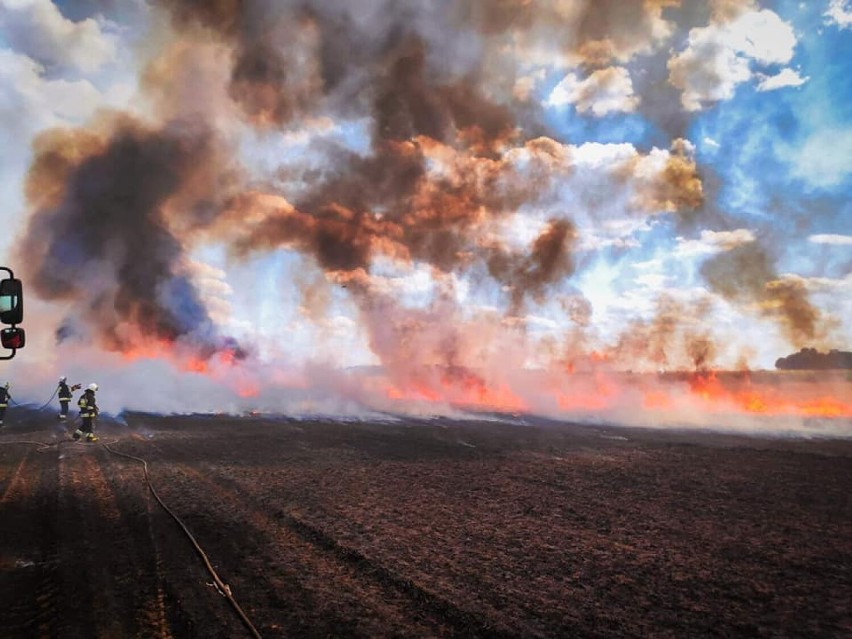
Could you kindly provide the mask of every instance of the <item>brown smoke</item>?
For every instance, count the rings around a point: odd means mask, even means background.
[[[491,55],[515,35],[547,35],[566,56],[597,48],[595,55],[624,60],[666,34],[662,11],[674,1],[543,3],[501,1],[434,3],[240,0],[156,0],[172,29],[142,74],[143,99],[158,121],[144,123],[131,117],[101,118],[86,129],[49,134],[38,142],[27,191],[32,213],[22,249],[31,256],[33,286],[44,297],[75,301],[67,333],[86,323],[109,348],[131,348],[136,340],[194,341],[209,351],[219,340],[189,273],[187,250],[204,239],[223,241],[237,257],[286,247],[310,257],[326,276],[344,281],[365,310],[376,291],[369,281],[378,258],[427,264],[438,278],[449,274],[488,275],[508,292],[511,313],[518,313],[527,299],[538,303],[574,272],[577,231],[573,223],[556,214],[529,247],[510,247],[488,234],[526,207],[553,197],[573,169],[567,148],[520,122],[510,96],[484,82],[493,73]],[[251,182],[228,158],[237,153],[223,143],[240,135],[247,124],[270,137],[295,128],[308,117],[363,122],[369,139],[359,153],[332,142],[313,142],[309,151],[322,154],[320,165]],[[687,146],[676,142],[664,172],[644,192],[654,210],[678,211],[702,204],[701,184]],[[320,279],[305,281],[306,309],[323,308]],[[444,366],[458,364],[447,340],[426,349]],[[588,324],[590,311],[575,308],[581,321]],[[453,52],[477,51],[456,61]]]
[[[704,299],[692,304],[684,303],[664,294],[657,301],[654,317],[649,320],[635,320],[629,323],[620,336],[616,345],[606,353],[613,362],[643,370],[676,369],[691,370],[702,370],[711,367],[716,353],[716,347],[708,333],[697,328],[701,326],[709,308],[709,300]]]
[[[801,283],[779,279],[775,272],[773,261],[764,249],[756,242],[741,245],[710,258],[702,265],[701,272],[711,288],[731,301],[747,304],[754,304],[759,312],[778,321],[793,346],[801,346],[818,337],[821,331],[821,320],[819,312],[809,301],[807,291]]]
[[[665,169],[657,186],[655,197],[663,211],[681,211],[700,208],[703,204],[704,200],[702,181],[698,173],[694,159],[688,156],[683,140],[676,140],[673,144],[672,153],[667,161]]]
[[[488,262],[489,272],[494,278],[510,287],[511,301],[511,312],[517,312],[525,296],[529,295],[537,302],[542,302],[548,286],[572,274],[574,267],[570,252],[577,239],[576,231],[572,223],[564,219],[552,220],[545,229],[536,239],[529,255],[515,255],[498,248],[494,250]]]
[[[659,26],[654,24],[661,21],[663,10],[667,7],[680,5],[680,0],[648,0],[641,2],[624,2],[619,0],[588,1],[580,17],[576,50],[586,64],[594,66],[603,66],[608,64],[614,59],[626,59],[635,53],[644,49],[652,39],[659,36]]]
[[[578,0],[574,2],[519,2],[511,0],[481,0],[477,2],[458,0],[454,5],[454,14],[462,25],[475,28],[490,38],[509,35],[516,39],[526,37],[554,43],[559,51],[590,66],[606,66],[614,60],[626,60],[636,53],[645,50],[653,41],[666,38],[669,27],[662,14],[667,7],[680,7],[680,0]]]
[[[663,171],[656,174],[638,193],[636,204],[646,211],[653,212],[664,211],[670,213],[677,213],[680,219],[688,220],[701,212],[704,202],[703,182],[688,142],[680,138],[673,140]],[[637,155],[623,165],[618,172],[619,177],[625,180],[634,180],[644,159]]]

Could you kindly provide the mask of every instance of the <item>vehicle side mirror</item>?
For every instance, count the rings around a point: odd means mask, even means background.
[[[13,325],[21,323],[23,319],[23,297],[22,284],[20,280],[15,278],[0,279],[0,322]]]
[[[19,349],[24,347],[26,342],[24,329],[15,327],[16,328],[4,328],[0,330],[0,342],[2,342],[2,347],[8,349]]]

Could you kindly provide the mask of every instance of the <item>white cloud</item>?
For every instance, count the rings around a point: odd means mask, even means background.
[[[566,104],[575,104],[578,111],[582,113],[590,111],[598,117],[614,112],[633,112],[639,103],[639,98],[634,94],[632,82],[628,71],[623,67],[611,67],[597,70],[581,81],[575,73],[569,73],[552,91],[547,102],[549,106],[560,106]]]
[[[635,282],[648,288],[661,290],[671,285],[672,281],[671,277],[661,273],[645,273],[635,277]]]
[[[754,233],[747,229],[737,229],[732,231],[720,231],[702,230],[699,239],[685,239],[681,237],[677,238],[678,245],[675,252],[678,257],[692,257],[702,255],[708,255],[727,251],[744,244],[750,243],[755,241]]]
[[[791,26],[770,10],[746,12],[732,22],[722,27],[721,34],[723,42],[732,49],[763,64],[786,63],[791,60],[797,40]]]
[[[800,86],[808,81],[808,77],[801,77],[798,72],[789,68],[785,68],[777,74],[773,76],[767,76],[762,74],[758,74],[760,81],[757,88],[758,91],[769,91],[787,87],[795,87]]]
[[[808,239],[811,243],[847,246],[852,245],[852,236],[848,235],[832,234],[817,234],[809,237]]]
[[[580,234],[581,242],[580,248],[584,250],[596,250],[608,247],[622,249],[641,248],[641,244],[635,236],[639,233],[650,231],[652,227],[647,218],[641,217],[624,217],[626,218],[610,219],[604,220],[595,226],[583,229]]]
[[[627,161],[632,160],[637,154],[635,147],[629,143],[609,143],[587,142],[578,146],[570,147],[571,158],[577,165],[591,169],[612,169]]]
[[[792,27],[771,10],[745,11],[729,22],[713,22],[705,28],[695,28],[690,31],[687,47],[668,61],[669,83],[682,90],[681,103],[687,111],[700,111],[705,103],[729,99],[738,85],[752,79],[752,62],[760,64],[786,64],[792,58],[796,40]],[[780,74],[786,81],[790,75]]]
[[[842,29],[846,29],[852,27],[852,6],[850,6],[850,0],[831,0],[827,9],[824,14],[826,24],[834,25]]]
[[[31,156],[30,146],[33,136],[39,131],[49,127],[81,124],[103,106],[125,104],[133,89],[128,85],[114,84],[104,94],[86,79],[69,81],[61,78],[54,79],[46,77],[44,68],[27,56],[0,49],[0,147],[3,151],[0,155],[0,199],[5,203],[0,212],[0,222],[15,218],[23,205],[22,196],[22,185]],[[0,234],[0,257],[13,239],[12,234]]]
[[[116,41],[114,37],[104,32],[101,24],[90,17],[77,23],[66,19],[50,0],[0,0],[0,33],[14,50],[24,54],[47,66],[75,67],[84,72],[95,71],[116,56]]]
[[[121,107],[126,105],[135,90],[132,85],[118,82],[111,85],[103,92],[86,79],[69,80],[62,78],[51,78],[46,75],[44,67],[25,55],[0,49],[0,128],[4,142],[14,140],[28,149],[30,136],[40,130],[53,126],[81,124],[93,115],[97,109],[109,106]],[[6,150],[13,148],[4,144]]]
[[[31,131],[69,121],[78,121],[90,114],[102,99],[101,93],[87,80],[70,81],[63,79],[48,79],[44,77],[44,68],[29,57],[6,50],[0,50],[0,107],[8,123],[11,118],[18,120],[22,114],[26,113],[27,128]],[[13,123],[16,129],[21,128],[22,122],[18,121]]]
[[[598,236],[592,231],[586,230],[581,238],[580,250],[593,251],[605,248],[628,249],[638,248],[642,245],[635,238],[629,237],[623,237],[607,238]]]

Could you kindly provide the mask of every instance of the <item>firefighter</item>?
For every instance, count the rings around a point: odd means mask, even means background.
[[[60,376],[58,384],[58,393],[60,405],[60,413],[57,418],[64,420],[67,418],[69,404],[72,398],[72,392],[81,388],[81,384],[76,384],[69,387],[66,376]]]
[[[5,414],[8,403],[7,401],[11,399],[11,395],[9,391],[10,383],[6,382],[3,386],[0,386],[0,427],[2,427]]]
[[[96,442],[98,439],[94,433],[94,423],[99,411],[96,402],[95,393],[98,389],[97,383],[90,383],[78,401],[78,405],[82,419],[82,426],[76,430],[73,435],[73,440],[79,440],[84,437],[86,442]]]

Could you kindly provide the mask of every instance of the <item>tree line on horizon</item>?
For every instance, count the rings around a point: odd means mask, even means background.
[[[833,349],[825,353],[818,351],[814,348],[802,348],[801,350],[786,357],[782,357],[776,360],[775,367],[781,370],[818,370],[841,369],[852,369],[852,352]]]

